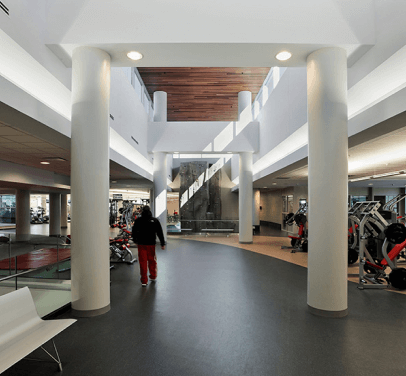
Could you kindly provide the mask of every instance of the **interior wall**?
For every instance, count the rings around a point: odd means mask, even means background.
[[[175,211],[178,213],[179,213],[179,200],[177,199],[168,199],[167,204],[167,210],[169,215],[173,215]]]
[[[260,221],[273,222],[271,223],[282,224],[282,190],[266,191],[261,190],[260,201],[260,205],[263,209],[260,209]]]

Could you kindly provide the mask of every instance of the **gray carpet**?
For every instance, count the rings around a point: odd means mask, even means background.
[[[93,375],[208,376],[272,375],[282,376],[311,375],[336,376],[406,375],[405,342],[404,332],[406,307],[406,296],[384,291],[358,291],[355,284],[349,284],[349,316],[342,319],[328,319],[314,316],[307,312],[306,295],[306,269],[266,256],[227,246],[181,239],[169,240],[168,250],[157,250],[159,272],[157,284],[140,287],[138,263],[131,265],[118,265],[116,270],[111,271],[111,311],[104,315],[90,319],[82,319],[55,338],[64,366],[63,376]],[[57,375],[57,365],[50,363],[42,363],[22,360],[3,375]],[[71,317],[69,311],[58,318]]]

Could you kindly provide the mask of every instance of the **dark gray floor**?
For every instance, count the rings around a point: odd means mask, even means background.
[[[286,262],[233,247],[181,239],[171,239],[166,251],[158,250],[159,281],[144,288],[140,285],[138,265],[118,265],[117,270],[111,271],[111,311],[104,315],[90,319],[82,319],[55,338],[64,366],[63,376],[80,375],[220,376],[261,375],[293,376],[318,375],[339,376],[406,375],[405,333],[406,296],[384,291],[358,291],[355,284],[349,284],[349,316],[342,319],[331,319],[316,317],[307,312],[306,297],[306,269]],[[3,375],[58,375],[56,365],[22,360]],[[66,313],[58,318],[70,317],[70,313]]]

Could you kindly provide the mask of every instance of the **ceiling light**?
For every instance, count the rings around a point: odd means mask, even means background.
[[[232,152],[227,152],[228,154],[232,154]]]
[[[110,183],[117,183],[117,181],[113,181]]]
[[[174,154],[179,154],[179,152],[174,152]]]
[[[127,57],[134,61],[139,60],[143,58],[143,55],[140,53],[136,51],[132,51],[128,53],[127,52]]]
[[[286,51],[282,51],[280,52],[276,55],[276,59],[278,59],[280,61],[285,61],[291,58],[292,54],[290,52]]]
[[[368,185],[373,186],[373,183],[369,183]]]
[[[272,183],[272,185],[277,185],[277,183]]]
[[[41,161],[40,163],[45,165],[49,165],[51,163],[46,161]]]
[[[265,187],[263,188],[267,188],[269,187]]]

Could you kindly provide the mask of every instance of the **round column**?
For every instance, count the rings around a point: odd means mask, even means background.
[[[60,235],[61,231],[60,232],[61,226],[61,194],[59,193],[50,193],[49,196],[49,211],[50,215],[49,224],[50,222],[49,229],[49,235],[52,236]]]
[[[308,175],[309,199],[308,288],[308,305],[311,312],[317,315],[332,317],[342,317],[347,315],[347,274],[348,252],[347,246],[348,216],[347,198],[348,194],[348,155],[347,74],[347,62],[346,51],[340,48],[324,48],[310,54],[307,61],[308,120],[309,132],[309,171]]]
[[[61,228],[67,228],[68,220],[67,215],[68,217],[68,206],[67,208],[68,203],[67,194],[61,194]]]
[[[252,103],[252,93],[249,91],[242,91],[238,93],[238,121],[243,120],[253,121],[252,120],[252,113],[251,109]]]
[[[162,227],[165,239],[166,241],[167,229],[167,162],[166,153],[156,152],[154,155],[153,169],[154,169],[153,173],[154,189],[153,188],[154,196],[154,213],[155,217],[159,219]]]
[[[153,93],[154,112],[153,121],[156,122],[166,122],[167,120],[167,93],[163,91],[157,91]]]
[[[17,190],[16,195],[16,241],[26,241],[30,239],[30,192],[26,190]]]
[[[109,113],[110,91],[110,56],[104,51],[90,47],[78,47],[73,51],[72,62],[72,116],[71,157],[71,225],[72,245],[71,252],[72,306],[73,312],[76,316],[87,317],[103,314],[110,309],[109,219]]]
[[[252,229],[253,221],[253,175],[252,171],[253,161],[253,156],[251,152],[241,152],[239,155],[239,243],[244,244],[249,244],[253,242],[253,227]]]

